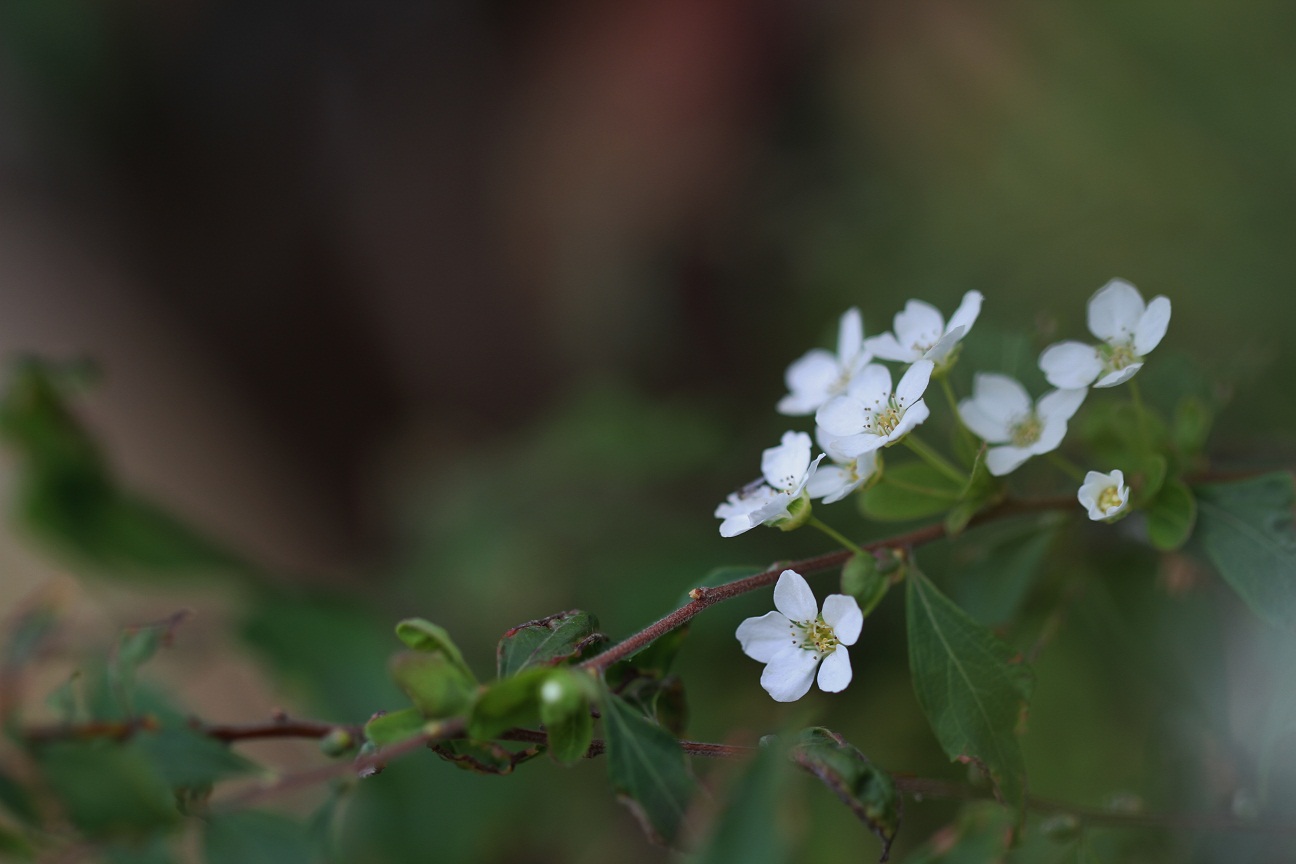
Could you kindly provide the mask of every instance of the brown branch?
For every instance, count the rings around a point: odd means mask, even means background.
[[[276,711],[269,722],[244,724],[208,724],[196,718],[190,718],[189,726],[196,731],[218,740],[230,743],[249,740],[291,738],[320,739],[340,730],[357,739],[363,736],[363,725],[339,724],[291,718],[285,713]]]
[[[686,623],[710,606],[774,583],[785,569],[792,569],[804,575],[832,569],[844,564],[854,553],[849,550],[841,550],[811,558],[780,565],[758,574],[713,587],[697,587],[690,592],[691,601],[609,649],[579,664],[581,668],[601,671],[635,653],[662,636]],[[1078,503],[1072,496],[1060,496],[1051,498],[1007,500],[973,517],[967,527],[1029,513],[1076,508]],[[947,536],[944,522],[925,526],[903,534],[861,545],[862,550],[873,552],[889,549],[905,549],[930,543]]]
[[[752,755],[758,748],[751,747],[692,741],[680,739],[678,743],[686,754],[708,758],[740,758]],[[548,740],[545,731],[519,728],[512,728],[499,735],[499,739],[526,743],[545,744]],[[606,752],[606,741],[593,738],[584,758],[592,758],[602,755]]]

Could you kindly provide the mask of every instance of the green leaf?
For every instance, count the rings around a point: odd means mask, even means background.
[[[864,616],[867,617],[885,596],[891,585],[890,576],[882,573],[879,567],[877,559],[871,552],[851,556],[842,568],[840,585],[843,593],[855,597]]]
[[[944,751],[952,759],[977,763],[985,768],[995,785],[997,794],[1020,812],[1024,804],[1026,782],[1025,765],[1015,732],[1028,700],[1031,682],[1028,670],[1017,661],[1012,649],[975,621],[939,591],[917,568],[911,566],[907,582],[907,621],[910,668],[917,699]]]
[[[509,630],[501,638],[497,648],[497,663],[498,677],[505,678],[533,666],[552,666],[575,659],[587,648],[601,640],[602,636],[597,633],[597,619],[589,613],[577,610],[570,610],[525,623]]]
[[[1210,434],[1213,418],[1210,410],[1203,400],[1194,396],[1187,396],[1177,405],[1171,431],[1172,442],[1179,454],[1185,460],[1191,460],[1203,451]]]
[[[394,655],[389,662],[389,669],[395,682],[422,713],[424,717],[438,719],[459,715],[467,710],[476,692],[476,683],[464,670],[462,666],[454,663],[446,654],[405,651]]]
[[[133,713],[135,682],[138,669],[152,658],[160,647],[170,643],[176,627],[188,616],[188,612],[181,612],[164,621],[131,627],[122,631],[108,667],[108,672],[110,684],[122,708],[129,714]]]
[[[590,676],[564,669],[555,669],[541,686],[539,706],[540,718],[547,735],[550,755],[561,764],[573,764],[586,756],[593,736],[593,720],[590,703],[593,681]]]
[[[36,825],[39,821],[39,814],[36,808],[30,792],[5,772],[0,770],[0,803],[14,816],[26,823]]]
[[[1153,546],[1163,551],[1172,551],[1184,545],[1192,534],[1197,515],[1197,503],[1190,489],[1179,480],[1173,480],[1164,484],[1160,491],[1150,504],[1147,511],[1147,523],[1149,539]]]
[[[477,698],[472,706],[468,721],[469,736],[482,741],[497,737],[504,730],[517,726],[533,726],[539,721],[539,688],[552,676],[553,670],[542,667],[532,667],[510,678],[506,678],[489,685]]]
[[[140,733],[132,739],[131,746],[143,753],[159,776],[169,785],[176,788],[191,788],[207,786],[221,779],[254,771],[257,765],[232,751],[228,745],[192,729],[184,728],[164,728],[152,732]]]
[[[653,671],[631,669],[614,684],[614,679],[608,675],[608,683],[619,696],[632,706],[638,708],[644,716],[658,724],[678,738],[685,734],[688,718],[687,698],[682,681],[678,675],[661,675]]]
[[[1219,573],[1260,618],[1274,626],[1289,629],[1296,625],[1296,536],[1292,522],[1293,491],[1291,475],[1285,473],[1275,473],[1236,483],[1197,486],[1195,490],[1199,504],[1195,538]]]
[[[901,807],[900,796],[890,776],[872,764],[860,751],[834,732],[821,727],[805,729],[798,735],[790,756],[796,764],[816,777],[826,786],[878,837],[882,844],[880,862],[888,860],[891,845],[899,828]]]
[[[1001,525],[993,525],[977,528],[954,547],[952,565],[954,576],[951,587],[953,598],[966,613],[981,624],[992,627],[1012,620],[1032,586],[1066,517],[1056,513],[1047,513],[1035,519]]]
[[[207,821],[203,837],[203,852],[205,864],[307,864],[316,860],[309,836],[304,826],[282,815],[260,811],[241,811],[213,816]]]
[[[896,466],[887,466],[880,480],[859,496],[860,508],[866,517],[883,521],[911,521],[942,513],[954,506],[963,495],[964,487],[925,462],[907,462]]]
[[[731,783],[728,803],[717,819],[711,835],[699,855],[691,859],[692,864],[782,864],[790,859],[787,840],[780,828],[780,793],[785,785],[788,771],[786,748],[775,739],[767,746],[762,746],[741,775]]]
[[[1134,506],[1140,506],[1154,499],[1161,490],[1167,477],[1168,463],[1164,456],[1160,454],[1127,455],[1119,463],[1119,467],[1124,467],[1125,479],[1130,487]]]
[[[663,729],[652,723],[623,700],[610,692],[604,691],[602,699],[602,716],[607,749],[607,763],[610,781],[622,802],[628,806],[650,838],[665,845],[677,845],[684,829],[684,816],[696,789],[696,783],[689,770],[678,741]]]
[[[400,621],[396,627],[396,634],[410,649],[430,653],[442,653],[471,680],[476,680],[467,665],[460,651],[444,628],[420,618],[413,618]]]
[[[409,708],[383,714],[372,718],[365,724],[364,731],[366,738],[378,748],[398,743],[422,734],[427,720],[417,708]]]
[[[143,752],[112,742],[68,742],[49,745],[40,749],[39,758],[44,778],[59,800],[69,819],[88,836],[140,836],[173,824],[179,817],[170,787],[157,773]]]

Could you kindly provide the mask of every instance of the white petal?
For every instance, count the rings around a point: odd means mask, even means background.
[[[852,671],[846,647],[839,647],[825,658],[818,674],[818,684],[821,690],[832,693],[840,692],[848,686],[852,678]]]
[[[768,663],[789,647],[799,647],[803,634],[786,617],[775,610],[762,616],[745,619],[737,628],[736,636],[740,643],[744,654],[763,663]]]
[[[931,348],[922,355],[923,359],[929,360],[936,364],[941,364],[949,355],[957,344],[963,337],[966,331],[965,327],[959,326],[951,329]]]
[[[944,318],[936,308],[922,301],[910,299],[902,312],[895,315],[893,332],[901,345],[925,351],[939,341],[945,330]]]
[[[888,438],[869,432],[839,437],[834,440],[835,451],[849,459],[858,459],[863,458],[868,454],[878,450],[889,442]]]
[[[1142,356],[1148,354],[1160,343],[1166,332],[1171,315],[1171,304],[1169,299],[1163,296],[1158,296],[1149,303],[1136,328],[1134,336],[1134,350],[1137,355]]]
[[[749,514],[735,514],[724,519],[719,528],[721,536],[727,538],[733,537],[750,530],[760,523],[753,520]]]
[[[1116,386],[1127,381],[1135,375],[1143,365],[1143,362],[1136,362],[1128,365],[1122,369],[1106,374],[1093,383],[1093,388],[1108,388]]]
[[[907,407],[921,399],[928,385],[934,366],[930,360],[923,360],[913,364],[904,374],[897,385],[895,395],[897,403],[902,407]]]
[[[850,468],[839,465],[827,465],[820,468],[806,486],[806,492],[811,499],[821,499],[826,503],[832,503],[846,496],[854,487],[855,483]]]
[[[827,351],[816,349],[804,355],[789,366],[785,374],[785,382],[790,392],[778,402],[777,411],[789,416],[803,416],[812,413],[829,397],[831,387],[838,379],[840,368],[836,359]]]
[[[838,357],[842,365],[846,365],[854,360],[863,345],[863,327],[862,316],[857,308],[852,308],[843,314],[839,327],[838,346]]]
[[[812,442],[808,433],[788,431],[782,436],[781,445],[763,450],[761,465],[762,474],[769,485],[776,489],[788,491],[794,489],[806,473],[810,463]]]
[[[833,628],[834,634],[841,644],[849,646],[856,642],[862,629],[863,615],[855,598],[848,595],[834,594],[828,596],[824,602],[822,616],[826,624]]]
[[[1003,476],[1013,471],[1028,459],[1032,455],[1029,449],[1010,446],[991,447],[986,453],[986,465],[991,474],[995,476]]]
[[[897,340],[894,335],[888,332],[869,338],[866,342],[866,346],[873,356],[880,359],[899,362],[913,362],[921,358],[923,353],[913,348],[901,345]]]
[[[1006,420],[990,417],[980,408],[978,403],[969,398],[961,401],[958,405],[958,411],[964,425],[976,435],[986,441],[992,443],[999,443],[1009,441],[1012,436],[1010,425]]]
[[[965,293],[959,306],[948,321],[946,328],[947,332],[951,332],[960,326],[964,328],[964,336],[970,330],[977,319],[983,302],[983,295],[978,291],[973,290]]]
[[[782,572],[774,588],[774,601],[776,609],[795,622],[813,621],[818,615],[818,605],[813,593],[805,579],[795,571],[789,569]]]
[[[854,397],[867,406],[883,403],[891,394],[891,387],[892,379],[890,371],[884,366],[874,363],[870,363],[863,368],[851,384],[847,395]]]
[[[1125,483],[1123,472],[1121,469],[1114,469],[1109,475],[1113,484],[1119,487],[1123,488]]]
[[[1052,386],[1062,389],[1074,389],[1089,386],[1102,373],[1103,364],[1096,349],[1092,346],[1073,341],[1067,341],[1052,345],[1045,349],[1039,359],[1039,366]]]
[[[987,418],[1008,427],[1030,413],[1032,409],[1032,400],[1023,386],[1011,377],[996,373],[978,373],[974,378],[972,399],[982,414]]]
[[[1074,415],[1084,401],[1088,392],[1086,388],[1066,390],[1064,389],[1051,391],[1040,398],[1037,408],[1037,413],[1041,420],[1047,423],[1051,420],[1057,419],[1065,423]]]
[[[865,427],[870,415],[865,409],[864,405],[857,397],[849,395],[834,397],[819,408],[815,415],[816,424],[821,427],[824,433],[836,439],[859,434]]]
[[[889,444],[900,440],[914,428],[928,418],[930,412],[924,400],[920,400],[906,409],[902,418],[890,435],[886,436],[885,442]]]
[[[815,667],[818,663],[818,657],[814,652],[798,648],[779,655],[765,667],[760,680],[761,685],[774,700],[781,702],[792,702],[802,697],[809,690],[814,678]]]
[[[1094,335],[1106,341],[1125,341],[1132,337],[1145,309],[1144,301],[1135,287],[1121,279],[1113,279],[1092,296],[1088,305],[1088,327]]]

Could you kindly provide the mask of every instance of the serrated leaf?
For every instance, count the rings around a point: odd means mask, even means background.
[[[1197,502],[1190,489],[1180,481],[1173,480],[1164,484],[1147,508],[1147,524],[1149,539],[1153,546],[1163,551],[1172,551],[1184,545],[1192,534],[1197,514]]]
[[[507,729],[517,726],[533,726],[539,721],[539,689],[552,673],[552,669],[532,667],[510,678],[502,679],[487,686],[472,704],[468,719],[468,732],[470,737],[481,740],[488,740],[494,738]]]
[[[1029,697],[1031,680],[1028,670],[1016,660],[1013,650],[972,619],[937,589],[916,567],[911,567],[907,581],[906,612],[910,666],[916,697],[943,749],[951,759],[980,763],[990,775],[999,796],[1021,813],[1024,802],[1026,782],[1025,765],[1015,732]]]
[[[797,737],[790,754],[795,763],[821,781],[878,837],[882,844],[880,862],[887,862],[892,843],[899,829],[901,804],[899,794],[890,776],[872,764],[860,751],[837,734],[821,726],[801,731]]]
[[[684,829],[684,817],[696,789],[696,784],[677,740],[663,729],[649,721],[623,700],[605,690],[602,697],[602,716],[607,749],[607,762],[610,781],[620,798],[632,811],[650,838],[665,845],[677,845]]]
[[[191,788],[207,786],[221,779],[254,771],[257,767],[254,763],[232,751],[228,745],[192,729],[182,728],[163,728],[155,731],[137,734],[132,740],[131,747],[142,753],[165,782],[175,788]]]
[[[463,669],[444,653],[428,653],[413,651],[405,651],[394,655],[388,664],[393,679],[424,717],[438,719],[459,715],[467,710],[476,692],[476,683]]]
[[[746,768],[730,785],[728,803],[718,817],[709,838],[698,855],[690,860],[691,864],[780,864],[790,860],[787,840],[780,828],[779,816],[781,791],[785,787],[788,770],[786,747],[776,740],[768,746],[762,746]]]
[[[954,548],[951,594],[958,606],[979,623],[991,627],[1002,624],[1013,618],[1038,574],[1060,526],[1066,519],[1059,514],[1051,513],[1034,520],[1024,520],[1020,523],[977,528]]]
[[[888,465],[880,480],[859,496],[859,507],[866,517],[882,521],[912,521],[942,513],[954,506],[963,495],[965,487],[924,462],[908,462],[894,466]]]
[[[155,770],[142,752],[111,742],[70,742],[53,744],[41,748],[39,760],[43,776],[59,800],[69,819],[84,833],[93,837],[118,836],[140,836],[171,825],[178,820],[179,814],[175,806],[171,789]]]
[[[203,834],[203,851],[205,864],[307,864],[316,860],[312,843],[305,827],[282,815],[260,811],[242,811],[215,815],[208,819]]]
[[[417,708],[413,707],[379,715],[370,719],[364,726],[364,733],[367,739],[378,747],[388,746],[417,736],[423,733],[427,720]]]
[[[410,618],[398,622],[395,630],[397,637],[413,650],[430,653],[442,653],[471,680],[476,680],[459,650],[445,629],[421,618]]]
[[[592,614],[578,610],[570,610],[525,623],[509,630],[500,639],[497,649],[497,669],[499,678],[506,678],[528,668],[538,666],[553,666],[574,659],[597,639],[597,620]]]
[[[1296,536],[1292,522],[1293,491],[1291,474],[1274,473],[1265,476],[1235,483],[1204,485],[1195,488],[1198,504],[1198,515],[1194,537],[1224,579],[1259,617],[1274,626],[1289,629],[1296,625]]]

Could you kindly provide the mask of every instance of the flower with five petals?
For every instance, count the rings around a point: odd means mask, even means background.
[[[736,635],[745,654],[766,665],[761,677],[761,686],[778,702],[796,701],[809,690],[818,668],[818,687],[827,692],[840,692],[850,683],[852,673],[847,647],[856,643],[862,628],[863,616],[855,598],[837,593],[826,598],[821,613],[813,593],[805,579],[794,570],[783,570],[774,589],[775,611],[743,621],[737,629]]]
[[[816,422],[826,435],[832,438],[839,453],[849,458],[896,443],[929,416],[929,410],[922,398],[934,369],[931,360],[919,360],[907,370],[893,391],[891,373],[879,364],[868,364],[845,395],[833,398],[822,406],[816,414]]]
[[[1095,471],[1087,472],[1083,485],[1079,488],[1077,497],[1080,504],[1086,508],[1090,519],[1096,521],[1111,521],[1125,512],[1129,505],[1130,489],[1125,483],[1123,472],[1117,468],[1108,474]]]
[[[781,445],[763,450],[761,466],[763,477],[733,493],[715,509],[714,516],[722,520],[720,532],[723,537],[735,536],[761,524],[777,522],[790,516],[789,510],[795,502],[802,499],[808,482],[812,479],[823,454],[811,460],[811,439],[807,433],[789,431],[782,436]]]
[[[879,359],[909,363],[924,359],[932,361],[940,371],[953,359],[951,355],[956,346],[968,333],[979,315],[983,299],[981,292],[973,290],[966,292],[959,306],[947,322],[934,306],[919,300],[910,300],[902,311],[894,317],[893,331],[866,339],[865,346]]]
[[[1012,377],[995,373],[979,373],[974,377],[972,397],[961,401],[957,408],[965,426],[992,446],[986,453],[986,466],[992,475],[1001,476],[1010,473],[1032,456],[1051,452],[1059,446],[1067,431],[1067,424],[1087,395],[1086,389],[1056,390],[1050,391],[1033,403],[1024,387]]]
[[[790,392],[780,400],[777,406],[778,412],[790,416],[803,416],[812,414],[829,399],[845,392],[872,357],[865,344],[862,318],[858,309],[852,307],[840,318],[837,356],[823,349],[811,350],[790,365],[785,374],[785,382]]]
[[[1145,305],[1140,293],[1132,284],[1119,279],[1113,279],[1091,297],[1087,310],[1088,326],[1091,332],[1103,342],[1095,346],[1075,341],[1060,342],[1046,348],[1039,358],[1039,365],[1051,385],[1063,389],[1087,387],[1104,388],[1116,386],[1130,379],[1143,365],[1145,356],[1157,346],[1165,335],[1171,315],[1171,304],[1168,298],[1159,295]]]

